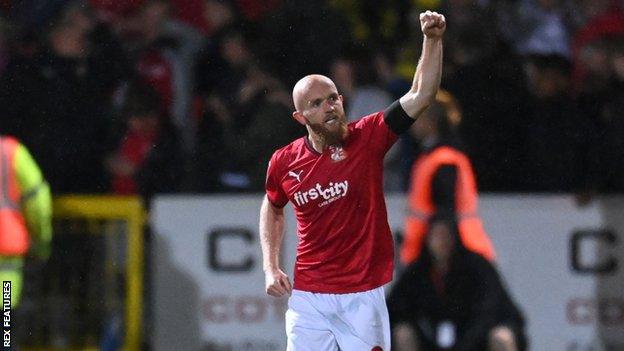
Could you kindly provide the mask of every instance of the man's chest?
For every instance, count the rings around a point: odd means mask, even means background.
[[[375,165],[371,158],[364,155],[355,154],[352,150],[338,150],[334,152],[329,150],[321,155],[301,158],[290,163],[285,171],[285,175],[282,179],[282,187],[288,198],[298,210],[303,211],[321,208],[334,203],[353,201],[360,190],[368,186],[369,179],[366,175],[370,174]]]

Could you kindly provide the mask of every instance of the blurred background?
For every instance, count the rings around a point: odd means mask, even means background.
[[[426,8],[443,13],[447,20],[442,87],[455,98],[462,113],[456,130],[476,172],[484,224],[496,248],[500,273],[526,317],[531,350],[624,350],[624,215],[624,2],[620,0],[181,0],[0,0],[0,134],[19,137],[39,164],[55,198],[52,255],[46,263],[26,261],[23,299],[17,313],[15,334],[25,350],[283,350],[283,313],[286,301],[265,298],[256,226],[267,161],[274,150],[306,133],[292,118],[291,88],[304,74],[319,73],[332,77],[344,99],[349,120],[383,109],[409,89],[423,42],[417,15]],[[388,155],[384,176],[391,226],[400,246],[410,172],[422,149],[413,135],[404,135]],[[294,218],[290,217],[283,259],[291,271],[296,240]]]

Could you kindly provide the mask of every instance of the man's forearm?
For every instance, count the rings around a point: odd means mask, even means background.
[[[402,97],[400,101],[402,106],[410,117],[415,118],[419,116],[434,99],[439,87],[441,81],[443,49],[442,38],[429,38],[425,36],[423,42],[423,47],[421,56],[415,73],[410,91]]]
[[[423,48],[420,61],[412,85],[412,91],[431,99],[434,98],[440,85],[442,72],[442,61],[443,51],[442,38],[429,38],[425,36],[423,40]]]
[[[263,256],[263,268],[265,272],[279,268],[279,259],[281,246],[283,238],[284,220],[283,210],[275,208],[265,196],[260,213],[260,223],[259,227],[261,245]]]

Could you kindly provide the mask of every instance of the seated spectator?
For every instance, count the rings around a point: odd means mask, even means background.
[[[458,238],[458,228],[453,218],[442,214],[438,214],[430,220],[430,228],[426,241],[426,247],[418,261],[407,267],[390,292],[388,304],[394,340],[394,350],[524,350],[526,346],[523,317],[504,287],[494,266],[481,256],[465,249]]]

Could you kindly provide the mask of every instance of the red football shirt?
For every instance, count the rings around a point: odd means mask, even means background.
[[[383,160],[387,151],[397,139],[397,135],[386,125],[382,111],[349,124],[349,135],[340,147],[331,147],[320,153],[314,150],[306,136],[274,152],[268,167],[266,189],[268,199],[274,206],[283,207],[289,200],[293,204],[297,220],[298,244],[294,276],[294,289],[323,293],[349,293],[366,291],[380,286],[392,280],[393,266],[393,239],[388,225],[385,201],[383,194]]]

